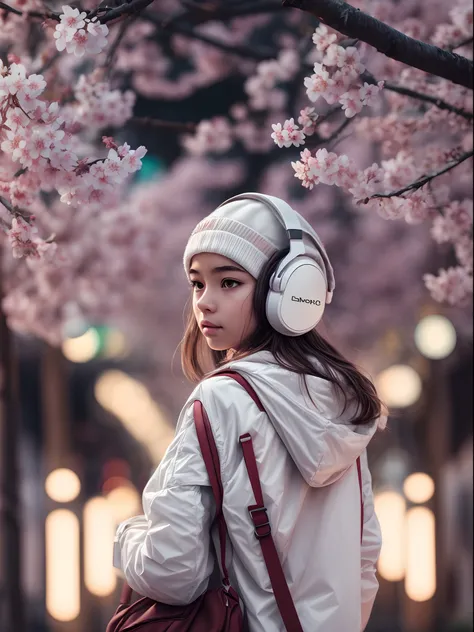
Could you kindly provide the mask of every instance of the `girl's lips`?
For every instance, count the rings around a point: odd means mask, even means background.
[[[221,328],[220,326],[213,325],[207,321],[204,321],[201,325],[202,331],[205,336],[211,336],[216,334]]]
[[[204,326],[202,329],[203,334],[208,337],[211,337],[215,335],[219,332],[221,328],[219,327],[210,327]]]

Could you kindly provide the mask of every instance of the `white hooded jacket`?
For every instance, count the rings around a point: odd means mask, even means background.
[[[224,513],[229,531],[227,558],[231,582],[241,598],[249,632],[282,632],[284,628],[274,597],[259,543],[255,536],[247,507],[255,503],[238,439],[240,435],[249,432],[252,436],[265,501],[276,546],[303,629],[307,632],[358,632],[366,627],[378,588],[375,567],[381,544],[379,525],[374,512],[371,478],[367,464],[366,447],[377,428],[384,420],[360,426],[350,425],[351,407],[341,416],[342,407],[330,382],[313,376],[306,376],[314,406],[307,396],[300,376],[280,367],[269,352],[260,352],[225,366],[242,374],[254,387],[267,412],[261,412],[245,390],[228,376],[217,376],[199,383],[180,414],[174,439],[143,493],[144,514],[121,524],[117,531],[114,552],[114,565],[122,570],[129,585],[140,594],[170,604],[189,604],[211,585],[216,558],[210,535],[214,512],[214,501],[193,422],[193,400],[201,400],[208,414],[219,454],[224,492]],[[362,546],[360,539],[360,497],[356,461],[361,456],[364,506],[364,523]],[[218,544],[217,533],[213,530],[212,539]]]

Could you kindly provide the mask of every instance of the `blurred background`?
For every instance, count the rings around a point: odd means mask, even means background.
[[[335,269],[337,289],[320,331],[373,378],[390,411],[388,429],[374,438],[369,451],[376,505],[384,540],[379,566],[380,590],[367,632],[466,632],[473,630],[472,539],[473,522],[472,383],[472,289],[455,280],[460,269],[472,283],[472,160],[456,163],[461,152],[471,151],[472,95],[463,87],[376,54],[362,42],[338,35],[342,47],[357,46],[373,78],[387,81],[379,101],[350,118],[321,99],[310,103],[302,82],[314,63],[323,62],[324,46],[312,39],[319,20],[304,11],[282,9],[279,1],[182,2],[171,0],[151,4],[142,15],[111,25],[113,51],[78,59],[56,51],[46,28],[0,8],[0,54],[5,63],[17,54],[32,72],[43,72],[48,84],[46,98],[65,104],[72,121],[88,121],[78,128],[78,144],[88,156],[104,135],[148,150],[140,169],[103,205],[65,206],[53,189],[29,201],[43,235],[53,234],[58,246],[56,263],[13,258],[7,235],[0,233],[0,632],[102,632],[118,603],[121,582],[111,565],[114,530],[122,520],[141,512],[141,491],[171,441],[180,408],[192,388],[180,372],[179,347],[189,291],[181,264],[185,242],[196,223],[229,196],[248,190],[282,196],[312,223],[325,244]],[[308,146],[348,155],[360,171],[380,163],[392,191],[452,163],[456,168],[433,178],[420,194],[426,202],[391,217],[387,210],[357,204],[348,190],[327,184],[303,188],[290,163],[299,160],[302,147],[279,148],[271,138],[272,124],[299,117],[301,109],[313,105],[321,120],[308,134]],[[449,6],[439,0],[367,1],[353,4],[411,36],[472,58],[472,7],[463,1]],[[77,81],[82,73],[98,89],[94,100]],[[126,90],[134,112],[118,115]],[[116,121],[99,119],[100,109],[115,108]],[[0,151],[0,181],[6,178],[8,156]],[[39,8],[17,0],[10,7]],[[434,104],[434,95],[448,107]]]

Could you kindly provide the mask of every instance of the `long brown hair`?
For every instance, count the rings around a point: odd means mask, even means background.
[[[241,343],[231,360],[236,360],[260,351],[270,351],[280,366],[302,376],[306,391],[311,398],[305,375],[312,375],[331,382],[344,402],[343,413],[350,402],[356,404],[356,411],[351,423],[358,425],[371,422],[378,418],[384,410],[384,406],[378,397],[374,386],[370,379],[340,353],[320,334],[314,329],[301,336],[295,337],[284,336],[271,327],[266,316],[266,299],[270,278],[278,263],[287,254],[288,249],[276,253],[265,266],[257,280],[253,300],[253,307],[257,324],[253,333]],[[181,363],[184,374],[191,381],[198,382],[210,372],[222,365],[228,360],[226,351],[216,351],[209,348],[198,326],[191,308],[181,346]]]

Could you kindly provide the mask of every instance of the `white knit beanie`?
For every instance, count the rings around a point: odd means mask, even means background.
[[[199,253],[214,253],[227,257],[241,266],[256,279],[265,265],[275,253],[288,247],[290,242],[285,229],[278,215],[262,201],[250,198],[227,200],[199,223],[192,232],[185,249],[183,260],[185,271],[188,278],[192,257]],[[317,261],[326,274],[330,285],[334,288],[334,275],[331,265],[318,236],[311,226],[300,214],[295,211],[304,231],[310,234],[320,245],[325,255],[326,263],[311,238],[305,234],[303,240],[308,254]]]

